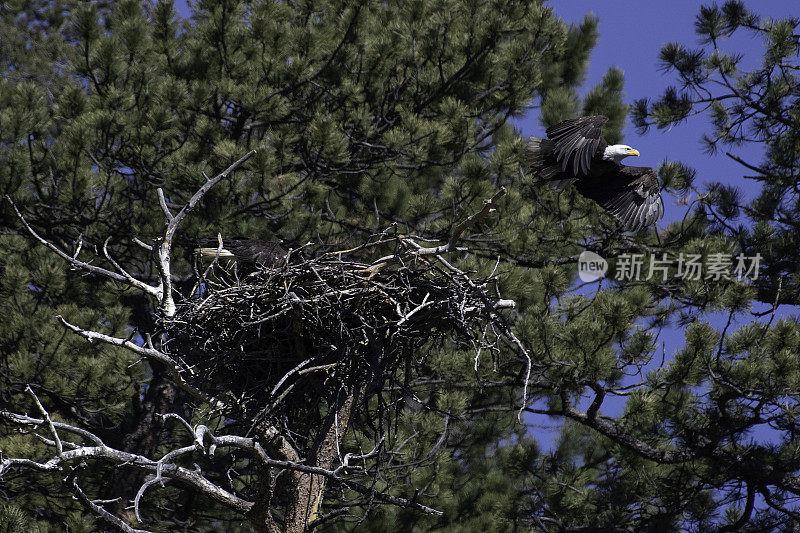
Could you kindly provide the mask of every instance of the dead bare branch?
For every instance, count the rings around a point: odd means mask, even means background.
[[[167,318],[175,314],[175,305],[172,293],[171,262],[171,251],[173,239],[178,227],[183,220],[196,206],[211,188],[238,168],[255,154],[257,150],[252,150],[224,170],[209,180],[199,188],[184,207],[176,215],[172,215],[163,199],[163,191],[158,189],[159,198],[166,217],[168,221],[163,240],[157,250],[159,262],[159,271],[163,288],[163,297],[161,301],[161,310]]]
[[[128,284],[152,296],[160,301],[162,294],[160,287],[155,287],[143,282],[104,268],[93,265],[77,259],[77,253],[72,256],[63,251],[57,246],[39,235],[29,224],[10,197],[6,194],[6,199],[11,205],[20,221],[29,233],[39,242],[54,252],[68,263],[74,268],[106,277],[121,282]]]
[[[30,386],[31,385],[26,386],[26,390],[32,397],[38,408],[43,415],[54,438],[54,442],[57,449],[57,456],[63,456],[63,445],[48,412],[44,408],[39,399]]]
[[[122,520],[102,507],[97,503],[89,499],[78,484],[77,477],[73,477],[73,492],[80,503],[87,509],[100,519],[126,533],[154,533],[148,530],[133,528]]]
[[[184,379],[179,364],[170,356],[151,347],[140,346],[128,339],[114,337],[92,330],[88,330],[72,324],[65,319],[60,314],[55,317],[67,328],[90,342],[99,341],[110,345],[123,347],[149,360],[160,363],[166,367],[176,385],[199,400],[210,404],[212,408],[224,410],[228,408],[226,403],[203,392],[190,384]]]
[[[65,451],[59,456],[52,457],[43,463],[23,458],[5,458],[0,464],[0,476],[13,467],[26,468],[42,471],[60,471],[65,465],[88,458],[100,459],[115,465],[126,466],[156,474],[160,472],[164,476],[207,496],[230,508],[243,514],[249,510],[253,504],[234,495],[210,481],[200,471],[187,469],[171,463],[155,461],[140,455],[115,449],[106,445],[95,435],[91,434],[91,440],[100,444],[93,446],[79,446],[74,449]],[[31,418],[24,415],[2,411],[0,416],[19,425],[35,427],[42,424],[45,420]],[[68,424],[53,424],[57,427],[76,434],[83,435],[89,432]]]
[[[203,441],[208,439],[214,448],[231,447],[247,452],[263,466],[292,470],[323,476],[340,485],[383,502],[406,508],[412,508],[438,516],[441,512],[413,501],[378,492],[371,488],[341,477],[341,474],[352,468],[348,461],[365,459],[374,456],[376,450],[360,455],[349,455],[341,466],[334,469],[327,469],[290,461],[271,459],[255,439],[231,435],[215,436],[206,426],[200,425],[193,429],[193,444],[170,451],[158,460],[152,460],[143,456],[114,449],[105,445],[99,437],[85,430],[69,424],[53,422],[54,427],[86,437],[98,445],[92,446],[79,446],[42,462],[21,458],[4,458],[0,464],[0,477],[11,468],[26,468],[42,471],[58,471],[71,462],[82,460],[90,457],[104,460],[119,466],[127,466],[155,474],[141,486],[134,500],[137,519],[141,520],[138,510],[139,503],[148,488],[157,483],[175,482],[204,494],[242,514],[246,514],[252,508],[253,503],[240,498],[209,481],[200,470],[190,470],[171,463],[176,457],[199,451],[205,451]],[[24,415],[0,411],[0,417],[24,427],[36,427],[48,422],[49,415],[44,419],[35,419]],[[178,419],[187,427],[192,427],[178,415],[173,414],[168,417]],[[97,508],[91,508],[93,512],[98,513]]]

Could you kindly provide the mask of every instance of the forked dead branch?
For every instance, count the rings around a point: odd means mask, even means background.
[[[108,495],[88,496],[80,486],[81,472],[89,460],[148,473],[137,494],[122,496],[132,501],[136,520],[146,523],[140,509],[148,494],[169,483],[208,497],[249,519],[258,531],[299,531],[326,521],[320,510],[325,486],[338,486],[349,507],[390,504],[438,514],[437,510],[419,503],[414,495],[403,498],[375,488],[380,484],[382,464],[398,466],[391,420],[408,405],[397,393],[397,383],[414,374],[420,347],[467,346],[494,351],[505,341],[522,352],[526,387],[530,374],[530,357],[500,312],[515,306],[513,301],[500,299],[493,275],[481,277],[458,269],[446,255],[470,253],[457,245],[460,237],[492,212],[506,190],[500,189],[481,209],[457,224],[445,245],[427,247],[391,228],[355,248],[308,257],[296,253],[243,277],[229,273],[222,261],[201,271],[192,294],[178,294],[172,285],[171,254],[173,240],[181,222],[211,187],[242,165],[255,152],[251,152],[208,181],[175,216],[158,190],[158,197],[166,220],[164,235],[151,245],[140,243],[151,253],[161,281],[155,286],[135,278],[104,249],[105,268],[78,258],[80,249],[71,254],[40,236],[16,210],[25,230],[77,270],[123,282],[152,296],[160,313],[161,330],[118,338],[71,323],[68,317],[59,317],[66,328],[86,339],[126,348],[142,359],[165,368],[198,416],[217,422],[194,426],[177,413],[162,413],[172,434],[171,449],[160,458],[150,458],[111,448],[96,435],[69,423],[53,421],[33,390],[29,390],[39,416],[0,411],[2,423],[33,434],[54,451],[48,458],[2,458],[0,476],[27,470],[49,471],[69,469],[68,484],[80,503],[107,524],[124,531],[140,531],[105,507]],[[361,449],[345,449],[344,436],[359,433]],[[446,440],[447,424],[442,435],[431,446],[430,454]],[[229,461],[215,461],[220,454],[233,458]]]

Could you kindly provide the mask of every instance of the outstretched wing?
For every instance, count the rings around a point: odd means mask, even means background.
[[[651,167],[637,167],[621,166],[599,180],[578,180],[575,185],[582,195],[595,201],[623,224],[628,230],[638,231],[645,227],[655,224],[663,215],[664,208],[656,173]]]
[[[548,137],[555,145],[554,152],[563,172],[572,164],[573,176],[587,175],[592,158],[601,146],[603,150],[607,144],[601,136],[602,127],[608,120],[607,116],[597,115],[567,120],[550,127],[546,131]]]

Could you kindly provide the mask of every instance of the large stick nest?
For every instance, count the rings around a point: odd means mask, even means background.
[[[485,290],[490,279],[472,280],[439,266],[435,260],[409,254],[404,262],[397,257],[382,268],[344,259],[341,254],[327,254],[319,258],[285,261],[279,267],[263,268],[239,280],[232,276],[220,274],[206,279],[194,296],[180,304],[174,318],[167,325],[167,350],[186,364],[186,380],[214,395],[234,396],[245,419],[306,420],[322,399],[330,404],[342,388],[367,381],[373,389],[408,367],[408,359],[422,344],[434,345],[446,338],[469,344],[489,312]]]

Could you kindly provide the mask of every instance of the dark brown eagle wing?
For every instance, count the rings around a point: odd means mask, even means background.
[[[655,170],[649,167],[639,167],[621,166],[598,180],[588,179],[578,180],[575,185],[582,195],[595,201],[624,225],[629,231],[638,231],[657,222],[663,215],[664,209],[658,181]]]
[[[256,239],[244,239],[240,241],[225,242],[225,247],[231,251],[238,259],[264,266],[278,266],[284,262],[287,251],[279,242]]]
[[[608,120],[607,116],[597,115],[576,118],[564,121],[546,129],[547,136],[554,144],[554,151],[557,160],[561,166],[562,171],[566,171],[568,167],[572,164],[572,172],[574,176],[587,175],[591,162],[592,157],[597,153],[599,148],[605,149],[607,142],[601,137],[602,127]]]
[[[287,251],[280,243],[274,240],[252,239],[224,239],[220,257],[227,257],[232,258],[241,263],[247,263],[269,267],[281,265],[285,260]],[[218,242],[216,238],[205,238],[200,241],[205,247],[198,249],[202,256],[212,257],[217,254]]]

